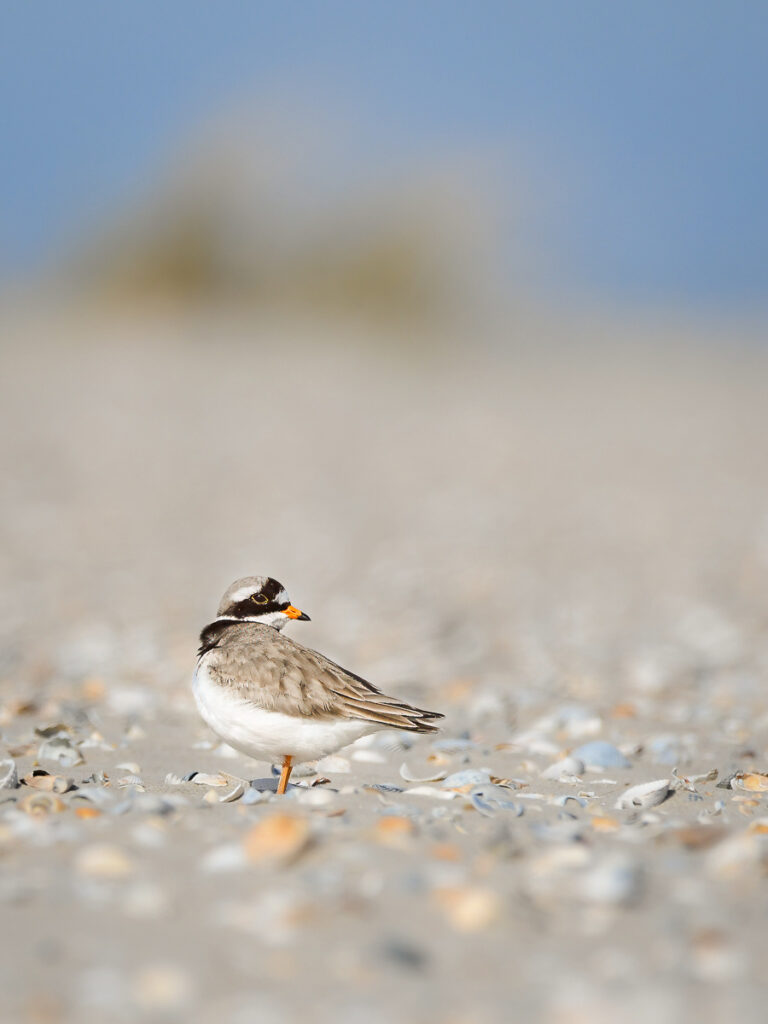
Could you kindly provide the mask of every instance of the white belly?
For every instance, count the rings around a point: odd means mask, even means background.
[[[212,682],[204,666],[198,666],[193,681],[193,692],[202,718],[219,737],[236,749],[258,760],[279,763],[286,756],[291,756],[298,762],[311,761],[328,755],[364,736],[383,728],[379,724],[357,720],[315,720],[261,709],[228,690]]]

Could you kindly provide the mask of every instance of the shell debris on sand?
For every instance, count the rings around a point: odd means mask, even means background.
[[[571,324],[561,350],[540,360],[523,308],[510,326],[506,370],[481,351],[420,362],[394,343],[374,352],[355,329],[318,344],[319,321],[301,338],[248,311],[235,324],[199,307],[183,323],[170,313],[115,331],[112,311],[67,324],[39,310],[45,328],[19,332],[0,402],[11,501],[0,503],[6,549],[0,677],[0,910],[5,937],[0,1019],[28,1024],[183,1022],[348,1024],[358,1020],[496,1024],[501,1021],[762,1024],[765,1018],[764,946],[768,873],[768,717],[764,686],[768,654],[768,462],[765,458],[765,346],[729,350],[716,364],[707,344],[676,353],[666,335],[627,364],[604,349],[591,360]],[[259,570],[266,551],[314,622],[291,632],[398,697],[448,715],[434,737],[384,729],[316,763],[297,767],[286,797],[276,797],[273,768],[222,744],[198,718],[190,688],[198,628],[228,567]],[[279,436],[279,451],[263,465],[252,442],[264,423]],[[15,329],[6,309],[3,345]]]
[[[82,876],[95,879],[112,880],[121,880],[129,877],[135,872],[135,865],[131,857],[122,849],[115,845],[105,843],[85,846],[78,852],[75,861],[76,871]]]
[[[310,843],[311,833],[308,818],[288,813],[275,813],[264,818],[252,826],[246,834],[243,841],[246,855],[249,861],[256,864],[287,864],[297,859],[306,849]]]

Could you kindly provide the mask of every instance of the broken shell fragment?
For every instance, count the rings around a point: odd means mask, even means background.
[[[677,768],[673,768],[672,775],[682,788],[689,792],[696,793],[695,786],[698,784],[713,781],[718,778],[718,769],[714,768],[705,773],[684,775],[680,774]]]
[[[573,750],[571,756],[583,762],[588,769],[619,768],[627,768],[631,767],[629,760],[612,744],[603,740],[596,740],[587,743]]]
[[[15,789],[20,785],[15,761],[11,759],[0,760],[0,789]]]
[[[456,772],[444,777],[441,784],[444,789],[451,789],[461,792],[468,793],[474,786],[491,785],[491,778],[489,772],[483,770],[467,769],[462,771]]]
[[[424,783],[440,781],[446,779],[447,773],[442,770],[437,770],[422,776],[414,774],[409,768],[406,762],[402,762],[399,773],[406,782],[415,783]]]
[[[768,791],[768,775],[754,772],[748,773],[738,772],[730,779],[731,789],[752,792],[763,792]]]
[[[64,767],[72,767],[84,764],[85,760],[81,753],[72,743],[68,736],[60,734],[45,740],[40,746],[37,753],[38,760],[54,760]]]
[[[221,795],[218,799],[219,802],[225,803],[234,802],[240,799],[243,795],[245,791],[245,784],[242,782],[237,782],[233,789],[226,793]]]
[[[649,808],[662,803],[670,794],[670,780],[666,779],[639,784],[628,788],[619,798],[614,806],[618,809],[626,809],[635,807],[642,808]]]
[[[183,782],[192,782],[198,785],[205,785],[215,787],[223,787],[228,785],[229,779],[222,773],[218,773],[214,775],[193,771],[183,778]]]
[[[59,813],[65,810],[66,806],[57,796],[42,792],[36,792],[26,795],[19,803],[20,809],[31,816],[36,817],[41,817],[53,813]]]
[[[59,794],[66,793],[72,786],[72,781],[62,776],[53,775],[42,769],[35,769],[23,778],[24,785],[42,792],[53,792]]]

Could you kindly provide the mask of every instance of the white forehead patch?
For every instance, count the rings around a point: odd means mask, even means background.
[[[236,603],[247,599],[252,595],[257,593],[262,589],[261,586],[255,586],[251,585],[240,588],[229,596],[228,600],[233,603]]]
[[[277,595],[275,599],[276,603],[281,603],[290,602],[288,595],[284,589],[281,589]]]

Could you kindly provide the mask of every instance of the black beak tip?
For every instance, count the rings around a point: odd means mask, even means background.
[[[303,611],[299,617],[298,616],[299,621],[311,621],[310,617],[305,613]]]

